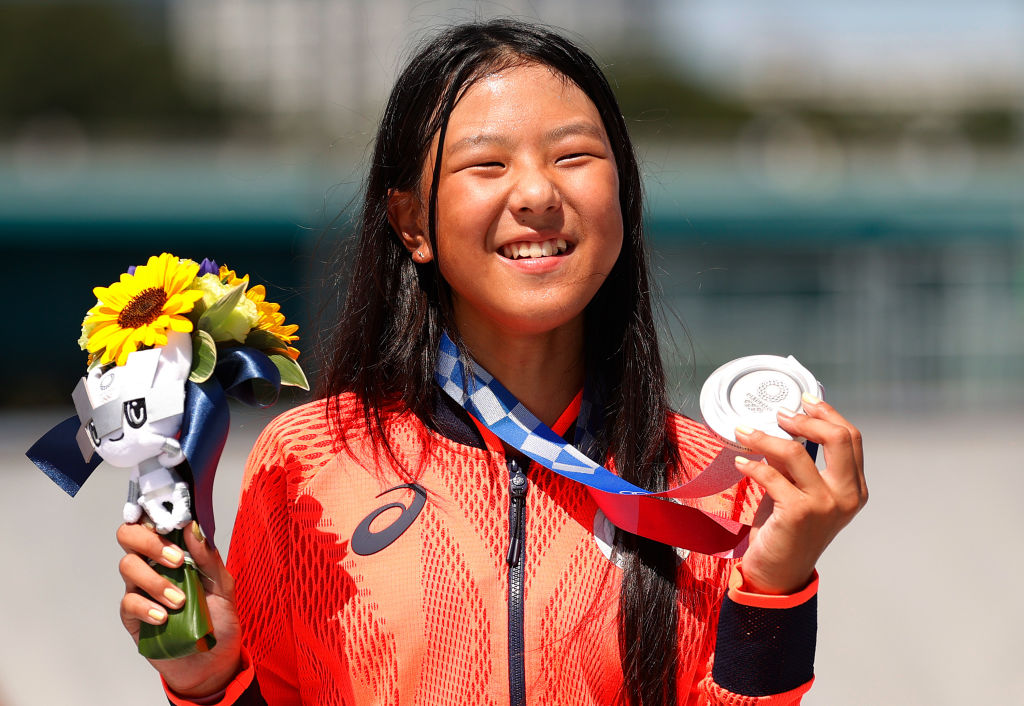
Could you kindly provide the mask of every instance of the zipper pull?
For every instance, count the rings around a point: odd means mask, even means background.
[[[518,564],[521,556],[522,542],[521,538],[524,518],[525,502],[525,497],[527,490],[527,477],[515,459],[509,459],[508,465],[510,472],[509,488],[510,492],[510,540],[506,561],[508,565],[513,566]]]

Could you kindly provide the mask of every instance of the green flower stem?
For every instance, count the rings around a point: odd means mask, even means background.
[[[138,646],[139,653],[150,659],[170,659],[207,651],[216,644],[205,594],[198,571],[187,555],[182,567],[172,568],[156,565],[155,569],[185,594],[186,600],[181,608],[168,611],[168,619],[161,625],[141,624]],[[180,548],[185,546],[183,530],[175,530],[166,537]]]

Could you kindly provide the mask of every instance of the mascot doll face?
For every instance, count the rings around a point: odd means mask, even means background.
[[[106,461],[116,467],[128,468],[161,454],[165,441],[177,435],[181,424],[184,401],[184,384],[188,377],[191,364],[191,338],[187,333],[169,332],[167,346],[130,353],[126,364],[105,369],[93,368],[75,391],[75,401],[91,446]]]

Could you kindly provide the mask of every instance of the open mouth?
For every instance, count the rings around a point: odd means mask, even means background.
[[[560,237],[540,242],[517,242],[504,245],[501,249],[501,254],[508,259],[530,259],[554,256],[565,254],[571,249],[571,245],[565,240]]]

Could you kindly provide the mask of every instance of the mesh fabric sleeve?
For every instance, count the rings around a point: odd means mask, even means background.
[[[228,568],[236,582],[236,603],[243,634],[243,645],[250,656],[260,690],[268,702],[276,704],[300,703],[293,631],[291,621],[292,541],[291,502],[288,479],[289,457],[284,443],[288,430],[287,417],[279,417],[266,428],[259,438],[248,460],[229,552]]]
[[[266,702],[262,697],[257,683],[254,678],[254,672],[248,654],[243,650],[241,670],[227,687],[216,694],[204,698],[188,699],[179,696],[170,690],[166,683],[162,680],[164,690],[170,704],[174,706],[267,706]]]
[[[717,627],[717,636],[712,668],[701,685],[708,704],[735,706],[787,706],[800,703],[802,697],[812,686],[817,624],[817,573],[806,588],[792,595],[768,596],[743,591],[742,564],[733,568],[728,594],[723,599]]]
[[[300,700],[296,674],[293,633],[290,621],[291,531],[288,486],[288,459],[283,443],[288,425],[280,416],[262,432],[248,459],[226,567],[235,580],[236,606],[243,633],[243,668],[222,693],[200,700],[191,701],[177,696],[167,690],[168,699],[177,706],[265,706],[268,702],[276,704],[299,704]]]

